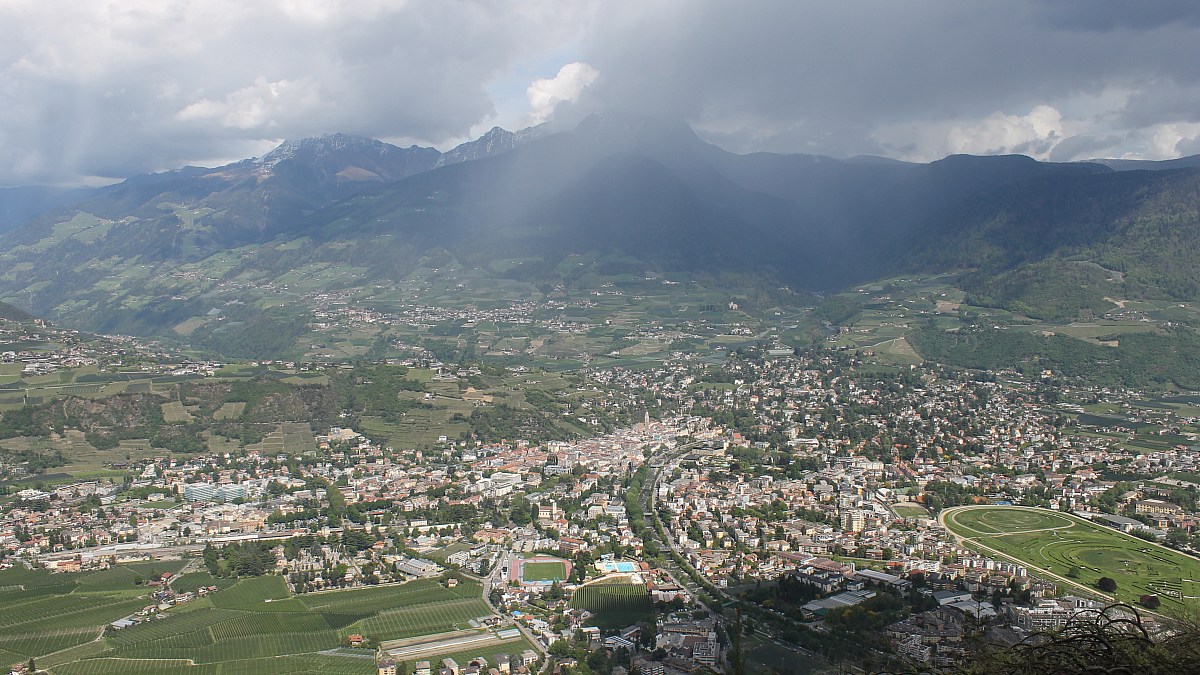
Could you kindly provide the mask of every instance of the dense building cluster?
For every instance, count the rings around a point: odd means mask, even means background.
[[[644,370],[592,369],[584,380],[605,404],[628,411],[642,406],[641,422],[607,434],[572,440],[487,442],[444,438],[424,449],[389,447],[352,428],[335,427],[310,436],[316,451],[166,456],[131,462],[129,481],[91,480],[18,491],[0,515],[0,549],[9,558],[71,572],[137,559],[197,556],[219,569],[245,574],[282,574],[295,593],[440,577],[449,568],[483,576],[490,605],[561,664],[603,652],[608,671],[673,672],[728,663],[735,647],[729,615],[712,611],[724,603],[742,603],[772,634],[810,644],[868,630],[871,644],[913,661],[943,666],[962,656],[964,637],[984,623],[995,640],[1017,640],[1098,606],[1019,563],[983,554],[953,537],[936,517],[944,507],[976,503],[1020,504],[1078,513],[1114,527],[1188,546],[1196,523],[1195,485],[1184,478],[1195,468],[1190,447],[1153,441],[1143,451],[1130,441],[1144,436],[1179,438],[1179,427],[1196,421],[1129,407],[1137,392],[1078,390],[1048,398],[1046,382],[993,374],[971,376],[929,368],[873,369],[846,352],[774,355],[776,351],[731,356],[721,367],[681,357]],[[598,579],[641,587],[661,619],[599,630],[592,625],[597,610],[571,600]],[[1080,423],[1081,400],[1126,407],[1121,420]],[[531,582],[516,572],[524,557],[541,565],[563,560],[564,576]],[[867,627],[850,624],[860,606],[888,621]]]

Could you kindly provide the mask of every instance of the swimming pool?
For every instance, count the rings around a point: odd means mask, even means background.
[[[633,573],[637,571],[637,567],[635,563],[626,561],[620,562],[602,562],[602,569],[606,572],[629,573]]]

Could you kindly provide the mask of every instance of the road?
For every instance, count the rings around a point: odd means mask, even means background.
[[[662,546],[667,546],[680,560],[687,561],[686,555],[678,547],[673,537],[664,537],[668,532],[657,513],[656,499],[661,480],[681,457],[700,446],[700,444],[688,444],[653,457],[649,462],[651,469],[651,479],[649,489],[645,491],[641,497],[643,510],[653,524],[648,533]],[[739,601],[724,590],[715,586],[701,587],[694,579],[700,574],[693,569],[682,568],[673,556],[667,556],[667,573],[678,584],[688,589],[696,599],[704,593],[715,595],[720,599],[736,605]],[[817,660],[825,662],[829,661],[823,656],[797,645],[783,642],[772,636],[771,640],[780,646]],[[807,628],[790,618],[773,611],[768,617],[773,620],[787,622],[802,630]],[[722,614],[715,615],[729,630],[728,621]],[[680,576],[687,581],[681,583]],[[758,609],[765,614],[767,610]]]
[[[656,502],[659,485],[664,470],[696,446],[685,446],[651,459],[651,478],[650,489],[641,495],[642,507],[646,517],[650,519],[653,524],[649,531],[661,549],[664,545],[686,560],[672,537],[667,537],[667,541],[663,541],[660,531],[665,534],[666,530],[658,515]],[[675,584],[687,589],[693,598],[699,598],[705,591],[686,570],[680,568],[673,557],[668,556],[666,560],[667,564],[664,569]]]
[[[493,588],[502,589],[507,586],[507,576],[504,572],[511,564],[515,564],[516,555],[509,551],[505,551],[501,555],[491,571],[486,576],[480,577],[466,573],[464,575],[476,579],[481,583],[483,599],[491,611],[500,616],[504,616],[501,612],[492,602],[490,596]],[[548,652],[539,639],[520,622],[513,622],[524,637],[542,654],[543,660],[542,673],[548,672],[551,660]]]

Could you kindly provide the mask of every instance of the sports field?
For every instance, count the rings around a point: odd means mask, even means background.
[[[1040,570],[1095,590],[1097,579],[1106,576],[1117,581],[1116,598],[1135,604],[1142,594],[1157,594],[1162,602],[1162,612],[1177,614],[1200,605],[1200,560],[1064,513],[1018,507],[988,506],[950,509],[943,513],[943,522],[969,546],[991,550],[1029,565],[1032,574]],[[1053,579],[1066,591],[1072,590],[1058,579]]]
[[[531,562],[524,566],[523,578],[527,581],[561,581],[566,579],[566,565],[560,562]]]
[[[539,586],[547,586],[556,581],[565,581],[571,573],[571,563],[565,560],[546,556],[539,556],[521,561],[512,572],[513,579],[524,585]]]
[[[921,506],[913,504],[895,504],[892,508],[900,518],[929,518],[929,512]]]

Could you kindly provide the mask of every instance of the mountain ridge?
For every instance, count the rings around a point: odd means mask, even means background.
[[[184,320],[223,306],[251,321],[261,309],[242,303],[297,269],[325,270],[327,287],[399,283],[432,256],[484,267],[503,257],[526,259],[518,274],[537,282],[560,278],[563,259],[590,252],[629,272],[656,269],[712,274],[747,273],[802,289],[829,291],[895,274],[977,269],[965,282],[977,297],[1010,304],[1036,279],[1073,277],[1075,271],[1053,260],[1092,260],[1129,278],[1122,292],[1189,299],[1200,296],[1200,281],[1178,267],[1200,268],[1187,250],[1200,250],[1194,231],[1200,195],[1200,170],[1118,171],[1098,163],[1048,163],[1021,156],[952,156],[927,164],[766,153],[737,155],[705,142],[680,121],[617,114],[588,117],[574,129],[494,130],[447,153],[338,134],[286,142],[262,157],[211,169],[191,167],[132,178],[0,236],[0,299],[20,303],[43,316],[90,330],[161,335]],[[1154,253],[1170,245],[1185,253]],[[1164,264],[1176,272],[1155,273]]]

